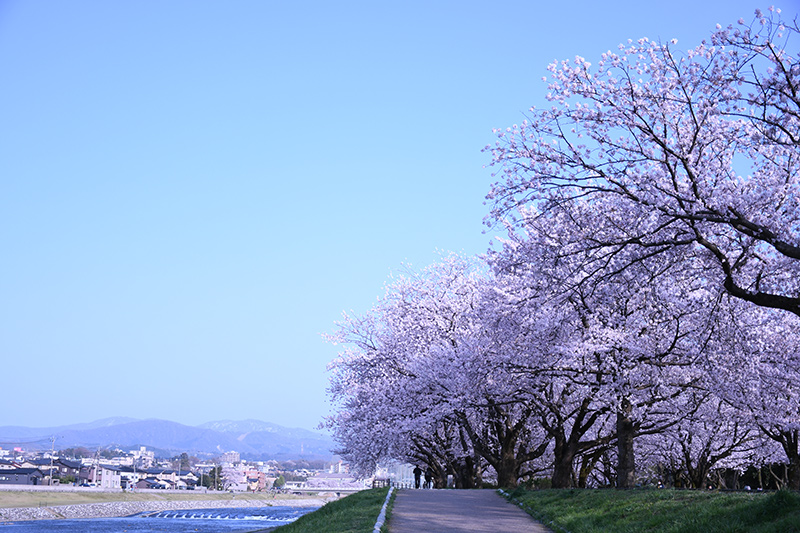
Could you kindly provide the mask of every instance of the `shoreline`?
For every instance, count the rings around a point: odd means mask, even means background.
[[[122,517],[141,513],[173,510],[213,508],[276,507],[280,506],[295,507],[321,507],[330,499],[318,498],[277,500],[268,501],[264,500],[243,498],[232,500],[139,501],[107,502],[31,507],[0,508],[0,526],[4,522],[9,522],[41,520],[80,519]]]

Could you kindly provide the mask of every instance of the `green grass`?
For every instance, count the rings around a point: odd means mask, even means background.
[[[381,533],[389,533],[388,525],[391,517],[393,508],[397,493],[397,491],[393,491],[389,499],[385,515],[385,519],[384,524],[381,528]]]
[[[372,533],[375,524],[388,492],[388,488],[380,488],[367,490],[355,493],[339,500],[330,502],[314,512],[307,514],[290,524],[274,529],[275,533]]]
[[[582,533],[626,533],[641,532],[664,533],[783,533],[800,532],[800,494],[784,491],[773,493],[728,493],[647,489],[626,491],[606,490],[533,490],[518,489],[511,494],[533,516],[557,532]]]
[[[317,496],[276,495],[267,493],[244,493],[214,492],[186,491],[178,493],[172,492],[122,492],[66,491],[62,492],[54,491],[0,491],[0,508],[19,507],[34,507],[109,502],[152,501],[227,501],[235,498],[242,499],[263,501],[280,505],[281,501],[288,499],[317,498]]]

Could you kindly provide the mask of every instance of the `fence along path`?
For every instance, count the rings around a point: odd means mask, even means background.
[[[540,524],[522,510],[508,502],[493,490],[423,490],[398,490],[388,525],[390,533],[465,533],[550,533],[549,529]]]

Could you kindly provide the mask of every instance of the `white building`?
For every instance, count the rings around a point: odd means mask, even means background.
[[[220,458],[220,463],[236,464],[241,462],[240,456],[239,452],[230,451],[224,453]]]
[[[133,457],[135,466],[139,468],[152,468],[155,464],[155,457],[154,452],[147,450],[145,446],[141,446],[138,450],[133,450],[130,452]]]
[[[91,467],[86,468],[86,480],[96,486],[106,489],[120,489],[122,485],[122,478],[120,469],[116,467],[97,464]]]

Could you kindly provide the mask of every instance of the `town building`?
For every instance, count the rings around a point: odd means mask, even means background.
[[[233,451],[229,451],[221,455],[220,459],[220,463],[236,464],[241,462],[240,453]]]
[[[44,475],[38,468],[17,468],[15,469],[6,469],[0,470],[0,484],[7,485],[11,484],[18,485],[43,485]]]
[[[141,446],[138,450],[133,450],[130,452],[133,458],[133,462],[130,466],[135,466],[139,468],[151,468],[156,464],[154,451],[148,451],[145,446]]]
[[[97,464],[94,465],[82,467],[79,476],[81,484],[99,487],[107,489],[122,489],[122,473],[120,467]]]
[[[0,459],[0,470],[4,470],[21,468],[21,464],[15,461],[6,459]]]

